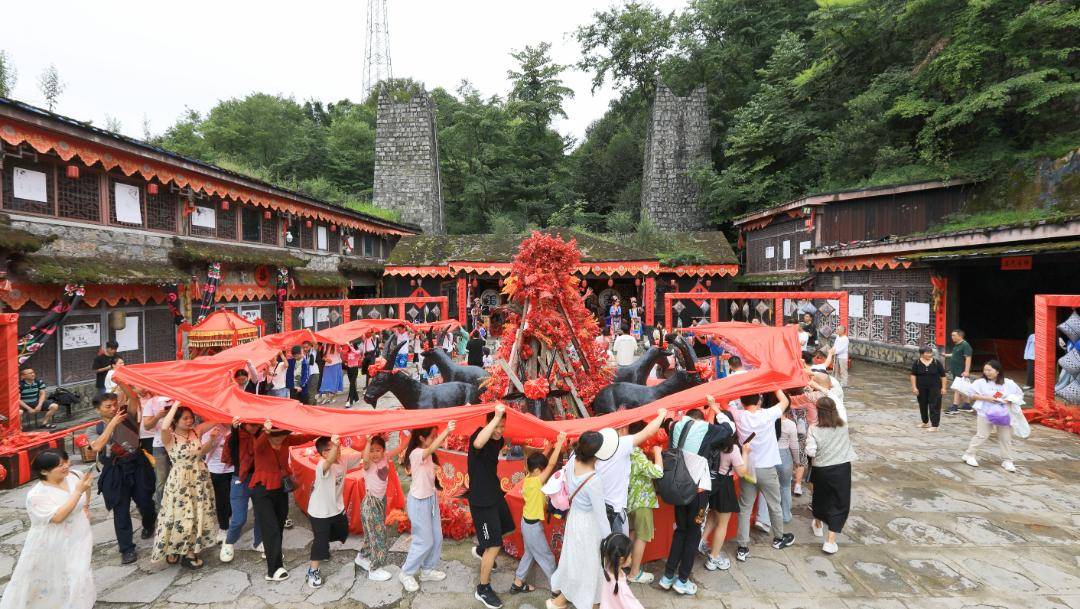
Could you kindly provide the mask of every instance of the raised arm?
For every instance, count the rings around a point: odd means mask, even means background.
[[[402,430],[399,434],[397,446],[392,450],[385,454],[388,461],[391,461],[395,458],[403,453],[408,444],[407,440],[401,436],[407,437],[411,435],[411,432],[407,430]]]
[[[174,400],[173,402],[162,420],[161,435],[163,445],[167,447],[171,446],[173,442],[173,435],[171,427],[172,423],[175,418],[176,411],[180,402]]]
[[[547,465],[540,475],[541,483],[546,482],[552,474],[557,466],[559,460],[559,456],[566,440],[566,436],[565,432],[559,432],[556,442],[547,455],[548,461]]]
[[[113,418],[109,421],[101,435],[89,444],[95,453],[100,452],[108,443],[116,427],[124,421],[128,416],[128,412],[121,410],[116,413]]]
[[[208,441],[204,443],[201,442],[201,434],[197,433],[200,446],[198,450],[198,457],[204,457],[212,451],[220,440],[221,434],[221,429],[216,425],[210,429],[210,437]]]
[[[778,389],[775,393],[779,402],[775,405],[780,407],[782,415],[789,408],[790,404],[790,399],[783,390]]]
[[[70,494],[67,500],[57,510],[49,521],[56,524],[63,522],[71,513],[75,508],[81,497],[89,490],[92,476],[92,470],[87,470],[79,479],[77,486]]]
[[[456,427],[456,421],[451,419],[443,430],[428,447],[424,449],[423,456],[424,458],[428,458],[437,450],[438,450],[445,441],[448,436]]]
[[[323,473],[327,472],[333,464],[338,462],[340,455],[340,439],[338,435],[335,434],[330,437],[331,444],[331,448],[327,456],[321,465]]]
[[[483,448],[490,439],[495,429],[503,418],[505,411],[505,405],[501,403],[497,403],[494,408],[494,415],[491,420],[481,430],[473,441],[473,447],[479,450]]]
[[[667,410],[662,408],[657,411],[657,415],[647,426],[637,433],[632,436],[634,447],[639,446],[645,442],[655,434],[660,428],[667,416]]]

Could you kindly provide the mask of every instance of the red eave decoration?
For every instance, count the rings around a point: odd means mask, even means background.
[[[118,168],[128,177],[138,172],[145,180],[156,180],[163,184],[172,182],[179,186],[229,199],[267,208],[294,215],[313,215],[317,219],[381,235],[408,235],[412,232],[387,227],[284,198],[226,183],[177,167],[88,141],[80,140],[8,118],[0,119],[0,139],[15,147],[26,143],[39,153],[54,151],[65,163],[77,156],[88,167],[98,163],[106,170]]]
[[[886,269],[907,268],[911,267],[911,261],[897,261],[894,255],[883,255],[859,256],[845,258],[836,258],[821,260],[814,260],[813,264],[816,271],[845,271],[871,269]]]
[[[669,272],[674,273],[679,276],[694,276],[698,277],[707,276],[735,276],[739,270],[738,264],[720,264],[716,265],[684,265],[673,267],[662,267],[659,272]]]

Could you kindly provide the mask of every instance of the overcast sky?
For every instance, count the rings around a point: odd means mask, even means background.
[[[55,64],[66,86],[56,111],[104,127],[107,114],[120,120],[124,134],[142,138],[144,116],[153,134],[161,133],[189,106],[204,113],[219,100],[258,91],[328,101],[361,97],[367,0],[264,1],[194,0],[171,4],[117,0],[105,3],[73,1],[6,3],[3,12],[7,25],[0,43],[19,72],[13,97],[43,107],[37,77],[49,63]],[[580,53],[570,34],[591,19],[592,12],[612,6],[612,0],[456,0],[389,0],[390,38],[393,76],[418,79],[430,89],[440,85],[452,91],[466,78],[484,94],[505,96],[509,88],[506,73],[512,65],[511,50],[542,41],[551,41],[556,61],[573,65]],[[580,138],[589,124],[603,114],[614,94],[610,86],[591,94],[591,76],[573,69],[564,78],[577,95],[565,105],[568,117],[557,124],[559,131]],[[655,5],[669,11],[682,7],[686,0],[652,0]]]

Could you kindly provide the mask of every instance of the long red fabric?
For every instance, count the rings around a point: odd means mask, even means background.
[[[305,330],[266,337],[207,358],[122,366],[115,371],[115,379],[119,382],[178,400],[209,420],[228,421],[235,417],[244,422],[261,423],[268,419],[278,428],[313,434],[352,436],[444,425],[451,420],[457,421],[457,434],[469,434],[484,423],[486,414],[493,411],[494,403],[430,410],[412,410],[350,411],[308,406],[291,399],[251,394],[241,390],[232,380],[233,372],[251,363],[268,362],[277,356],[277,351],[310,339],[311,332]],[[796,327],[771,327],[734,322],[701,325],[693,330],[720,336],[738,350],[752,371],[712,381],[639,407],[596,417],[558,421],[543,421],[531,415],[508,408],[505,436],[513,440],[554,439],[560,431],[574,438],[586,431],[621,427],[636,421],[651,419],[661,407],[673,413],[703,406],[710,395],[722,401],[745,395],[804,386],[808,381],[801,362]],[[369,323],[394,320],[357,320]]]

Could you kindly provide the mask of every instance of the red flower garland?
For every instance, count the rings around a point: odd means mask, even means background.
[[[544,399],[548,394],[550,389],[549,384],[547,379],[543,377],[540,377],[527,381],[523,384],[524,394],[527,398],[534,400]]]

